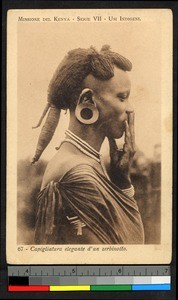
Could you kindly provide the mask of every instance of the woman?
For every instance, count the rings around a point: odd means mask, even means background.
[[[88,49],[77,49],[70,51],[59,66],[54,75],[49,86],[48,99],[48,104],[38,126],[49,108],[49,114],[41,133],[33,163],[38,160],[42,152],[51,139],[58,122],[61,109],[70,109],[70,121],[65,140],[61,144],[56,154],[49,163],[44,174],[41,190],[38,196],[38,202],[35,235],[35,243],[40,244],[142,244],[144,240],[143,226],[136,202],[133,197],[135,192],[130,179],[129,170],[135,150],[134,133],[134,115],[133,110],[128,100],[131,86],[127,71],[131,71],[132,65],[128,60],[117,53],[111,51],[109,46],[103,46],[99,53],[92,47]],[[110,149],[110,177],[107,173],[101,160],[100,149],[105,138],[108,138]],[[125,133],[125,142],[122,150],[118,150],[115,139],[121,138]]]

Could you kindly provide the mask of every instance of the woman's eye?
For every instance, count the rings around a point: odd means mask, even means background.
[[[128,98],[126,97],[119,97],[119,99],[122,103],[123,102]]]
[[[120,101],[123,102],[127,99],[129,95],[127,94],[118,94],[117,96]]]

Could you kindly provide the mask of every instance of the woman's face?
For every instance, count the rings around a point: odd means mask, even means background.
[[[128,118],[128,113],[133,112],[133,108],[131,106],[129,102],[129,97],[131,86],[130,80],[127,73],[119,68],[115,67],[114,70],[114,77],[106,81],[102,81],[95,78],[91,75],[88,76],[88,80],[86,80],[85,84],[88,82],[89,87],[93,89],[94,93],[94,99],[97,105],[99,112],[99,116],[98,125],[99,129],[102,129],[106,136],[114,138],[119,138],[123,135],[125,128],[125,122]]]

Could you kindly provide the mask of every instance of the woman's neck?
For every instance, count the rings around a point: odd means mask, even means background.
[[[75,120],[74,123],[71,119],[68,130],[69,129],[71,131],[80,138],[86,142],[93,148],[97,151],[99,152],[105,137],[104,134],[99,131],[95,127],[91,125],[87,125],[79,124],[77,120],[77,123]]]

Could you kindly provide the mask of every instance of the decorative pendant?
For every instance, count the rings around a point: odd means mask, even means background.
[[[68,221],[69,219],[70,224],[73,224],[75,229],[77,230],[77,234],[78,236],[80,235],[81,237],[82,233],[82,228],[87,226],[86,225],[86,224],[81,221],[78,217],[79,216],[69,217],[67,216]]]

